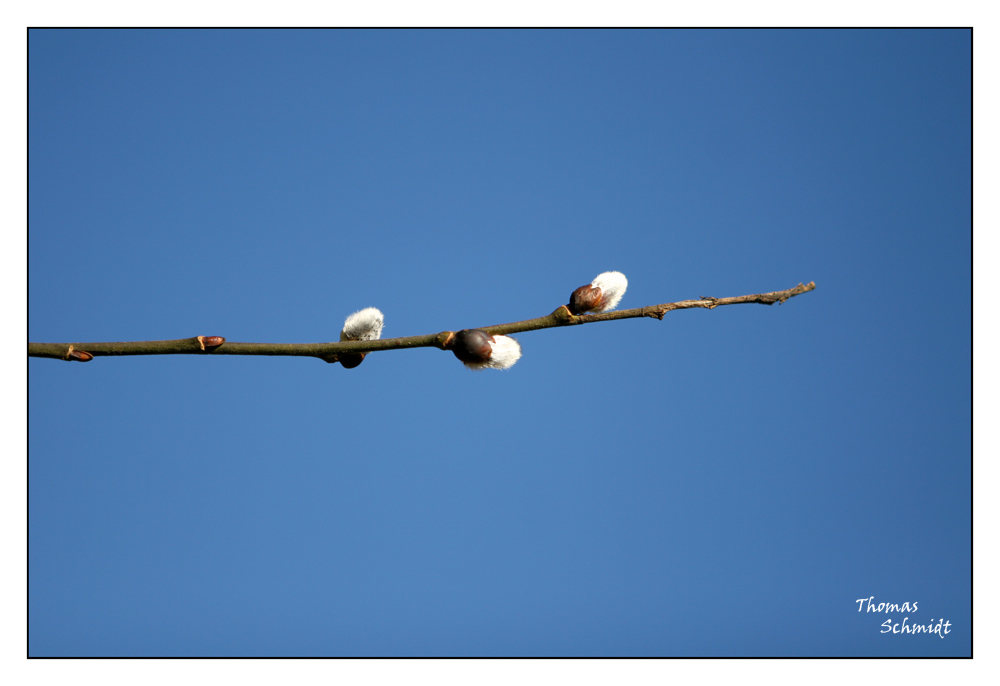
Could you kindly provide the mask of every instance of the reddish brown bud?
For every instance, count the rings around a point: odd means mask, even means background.
[[[70,349],[67,356],[67,359],[75,361],[85,362],[89,361],[93,359],[93,354],[83,351],[79,351]]]
[[[340,353],[338,356],[338,360],[344,368],[350,369],[359,366],[362,362],[366,355],[366,353]]]
[[[490,344],[494,342],[494,338],[484,331],[476,329],[457,331],[449,346],[457,358],[464,363],[476,363],[480,364],[488,362],[491,357],[493,349]]]
[[[596,309],[600,305],[603,293],[599,287],[595,287],[591,285],[587,285],[577,288],[571,295],[570,301],[567,307],[572,314],[577,315]]]
[[[200,346],[203,351],[212,348],[220,347],[225,342],[225,338],[217,336],[197,336],[196,339],[199,343]]]

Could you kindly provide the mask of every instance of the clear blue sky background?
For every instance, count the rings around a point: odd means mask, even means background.
[[[621,307],[777,290],[814,280],[818,290],[772,308],[750,305],[522,334],[524,357],[511,371],[470,373],[449,353],[428,349],[374,353],[356,370],[299,358],[164,356],[96,359],[87,364],[29,360],[29,638],[31,655],[518,655],[522,656],[969,655],[971,650],[971,33],[958,31],[391,32],[31,31],[29,38],[29,339],[36,341],[145,340],[220,334],[232,341],[309,342],[336,340],[345,315],[368,305],[383,309],[386,338],[493,324],[548,314],[601,271],[621,270],[631,283]],[[881,634],[882,621],[951,622],[948,637]],[[858,597],[919,604],[916,613],[858,613]]]

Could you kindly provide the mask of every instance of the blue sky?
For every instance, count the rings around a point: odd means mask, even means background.
[[[371,305],[386,313],[386,338],[495,324],[548,314],[601,271],[622,270],[631,283],[621,308],[776,290],[815,280],[817,290],[771,308],[747,305],[520,334],[525,356],[508,372],[469,372],[450,354],[430,348],[376,353],[353,371],[307,358],[165,356],[96,359],[88,365],[29,359],[29,653],[33,655],[330,656],[967,656],[971,643],[971,34],[959,31],[612,31],[522,32],[31,31],[29,38],[29,340],[38,341],[144,340],[220,334],[231,341],[308,342],[336,340],[345,315]],[[882,634],[882,621],[951,622],[948,636]],[[919,605],[916,612],[858,613],[857,598]]]

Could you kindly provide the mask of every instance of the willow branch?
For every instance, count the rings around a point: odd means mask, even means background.
[[[183,354],[212,355],[255,355],[316,357],[329,362],[336,362],[338,354],[379,351],[423,347],[437,347],[442,349],[453,332],[446,331],[440,333],[378,340],[296,344],[230,342],[220,337],[199,336],[191,338],[155,341],[71,343],[28,343],[28,356],[66,360],[85,361],[100,356]],[[676,310],[701,308],[710,310],[721,306],[750,303],[773,305],[815,289],[815,282],[781,291],[724,298],[709,297],[597,314],[573,315],[564,304],[547,316],[505,324],[478,327],[492,335],[520,333],[535,330],[630,318],[649,317],[662,320],[666,313]]]

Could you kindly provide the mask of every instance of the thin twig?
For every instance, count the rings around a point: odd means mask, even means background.
[[[78,343],[28,343],[28,356],[67,360],[84,361],[101,356],[179,354],[220,355],[264,355],[317,357],[332,363],[340,353],[370,352],[419,347],[442,347],[452,332],[446,331],[440,333],[378,340],[299,344],[251,343],[229,342],[219,337],[200,336],[183,339],[155,341]],[[772,305],[815,289],[815,282],[782,291],[725,298],[702,297],[698,299],[590,315],[572,315],[566,306],[561,306],[552,313],[543,317],[505,324],[479,327],[491,334],[510,334],[542,329],[629,318],[650,317],[662,320],[666,313],[674,310],[700,308],[711,309],[726,305],[753,303]]]

